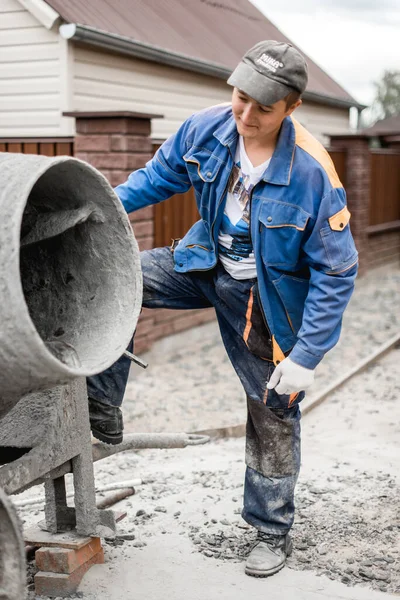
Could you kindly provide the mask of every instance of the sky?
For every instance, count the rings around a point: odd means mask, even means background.
[[[374,81],[378,81],[386,70],[400,70],[400,0],[274,0],[251,0],[254,5],[270,19],[280,30],[342,86],[360,103],[370,105],[375,97]]]

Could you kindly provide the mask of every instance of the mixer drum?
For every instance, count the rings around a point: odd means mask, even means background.
[[[0,153],[0,341],[0,418],[14,406],[22,396],[32,391],[46,389],[77,377],[99,373],[118,359],[126,348],[135,328],[141,307],[142,287],[139,251],[126,214],[120,202],[107,181],[98,171],[82,161],[67,157],[51,158],[40,156]]]

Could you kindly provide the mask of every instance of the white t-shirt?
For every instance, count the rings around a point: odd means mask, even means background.
[[[249,229],[249,201],[251,190],[261,179],[269,164],[269,159],[257,167],[253,166],[246,153],[243,138],[239,136],[235,157],[235,163],[228,184],[226,204],[218,238],[219,254],[219,259],[227,272],[235,279],[241,280],[257,277],[255,261]]]

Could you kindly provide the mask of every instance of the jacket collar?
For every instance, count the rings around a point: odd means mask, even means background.
[[[267,170],[262,180],[272,184],[289,186],[290,179],[295,149],[295,129],[291,117],[286,117],[283,121],[279,135],[277,144]],[[235,151],[237,142],[238,134],[234,118],[231,112],[228,119],[224,121],[214,132],[214,137],[223,145],[229,147],[233,155]]]
[[[216,139],[223,145],[229,147],[234,156],[238,138],[238,133],[233,115],[230,109],[228,119],[224,120],[220,126],[215,130],[213,134]]]
[[[279,134],[278,141],[273,154],[269,165],[263,178],[266,182],[277,185],[283,185],[288,186],[290,183],[290,179],[294,156],[296,143],[295,129],[291,117],[286,117],[282,123],[281,129]]]

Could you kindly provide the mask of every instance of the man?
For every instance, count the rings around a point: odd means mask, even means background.
[[[143,306],[151,308],[215,308],[225,348],[246,392],[248,407],[245,480],[243,518],[257,529],[257,542],[246,562],[246,574],[261,577],[271,575],[283,567],[292,547],[288,533],[294,520],[294,490],[300,463],[300,402],[314,378],[314,370],[325,354],[338,340],[343,312],[351,295],[357,268],[357,254],[351,234],[344,191],[327,152],[291,115],[300,104],[307,82],[307,66],[302,56],[291,45],[274,41],[262,41],[248,51],[227,82],[233,87],[232,105],[213,107],[194,114],[161,147],[145,168],[131,174],[127,182],[115,189],[127,212],[164,200],[193,186],[201,219],[171,248],[159,248],[141,253],[144,287]],[[92,430],[97,437],[112,443],[122,440],[122,418],[120,409],[130,363],[123,358],[106,372],[88,381]]]

